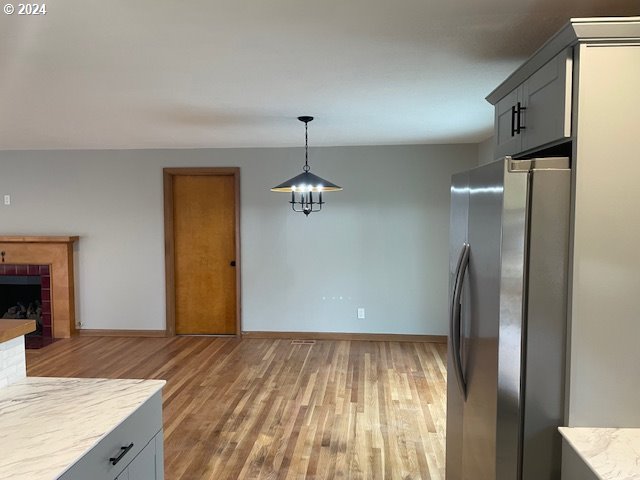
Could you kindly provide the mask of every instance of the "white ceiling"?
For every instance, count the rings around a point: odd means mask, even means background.
[[[310,126],[310,145],[345,145],[479,142],[492,133],[492,108],[483,98],[570,17],[638,14],[638,0],[176,0],[53,0],[47,4],[47,16],[34,17],[0,14],[0,149],[157,148],[299,146],[303,143],[303,127],[295,118],[300,115],[317,116]]]

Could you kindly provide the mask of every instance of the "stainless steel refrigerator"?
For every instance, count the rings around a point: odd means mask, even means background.
[[[570,161],[567,157],[518,160],[507,158],[452,176],[451,192],[450,247],[450,315],[447,376],[446,480],[544,480],[560,478],[561,440],[556,428],[563,423],[564,401],[570,199]]]

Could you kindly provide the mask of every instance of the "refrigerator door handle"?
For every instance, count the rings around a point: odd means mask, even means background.
[[[454,317],[455,303],[457,296],[458,280],[463,257],[464,253],[464,247],[465,243],[459,254],[455,271],[455,275],[450,300],[449,333],[449,337],[451,340],[452,351],[455,357],[454,330]]]
[[[453,291],[452,300],[450,324],[450,333],[455,374],[458,386],[463,397],[466,401],[466,385],[463,372],[460,351],[461,315],[461,305],[460,303],[465,274],[469,263],[470,244],[464,243],[459,257],[455,283]]]

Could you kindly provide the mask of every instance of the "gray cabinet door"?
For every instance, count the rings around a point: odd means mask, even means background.
[[[522,133],[522,152],[541,146],[569,138],[571,134],[572,48],[568,48],[546,64],[525,81],[522,87],[522,103],[526,109],[522,113],[521,122],[525,129]]]
[[[161,392],[157,392],[132,414],[81,458],[66,472],[59,479],[64,480],[111,480],[115,478],[127,480],[127,477],[120,477],[128,462],[139,454],[144,446],[148,444],[162,428],[162,403]],[[121,456],[121,460],[114,465],[109,458]],[[128,450],[121,450],[128,445],[133,445]]]
[[[140,452],[122,472],[118,476],[115,480],[164,480],[163,455],[163,433],[161,430]]]
[[[522,150],[522,136],[514,132],[515,125],[514,124],[515,119],[513,109],[515,109],[520,98],[521,86],[507,95],[495,105],[495,154],[497,158],[509,155],[514,155],[518,153]]]
[[[155,439],[154,437],[127,467],[128,475],[125,480],[157,480],[156,467],[156,448]],[[118,480],[122,480],[119,477]]]
[[[128,468],[121,472],[121,474],[114,480],[129,480],[129,472]]]
[[[526,81],[503,98],[495,106],[495,157],[512,156],[541,147],[555,144],[571,137],[571,106],[572,84],[572,49],[568,48],[555,57],[532,75]]]

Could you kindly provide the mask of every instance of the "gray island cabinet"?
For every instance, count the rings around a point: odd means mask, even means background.
[[[161,380],[129,380],[28,377],[0,390],[0,450],[4,452],[0,460],[0,478],[15,480],[162,480],[164,476],[163,464],[162,389],[165,383]]]
[[[88,479],[103,480],[163,480],[162,404],[161,393],[157,392],[96,445],[67,471],[61,476],[59,480],[84,480]]]

